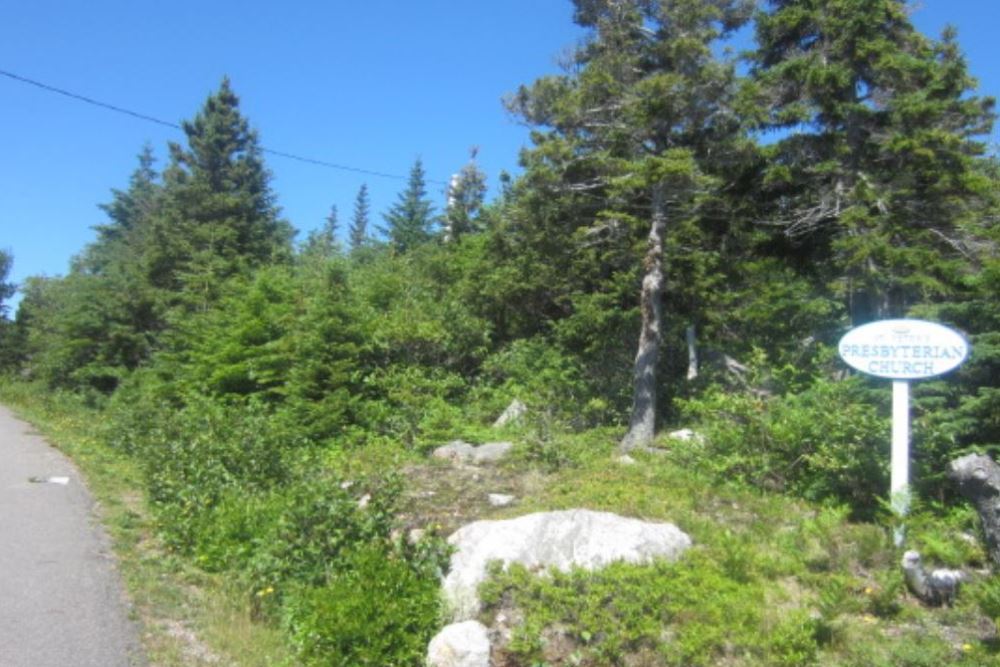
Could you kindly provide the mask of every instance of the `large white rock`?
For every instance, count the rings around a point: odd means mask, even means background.
[[[518,563],[528,568],[541,570],[552,568],[566,571],[575,566],[587,569],[598,569],[616,561],[643,563],[659,558],[675,560],[691,545],[690,537],[672,524],[646,522],[609,513],[577,509],[564,511],[536,513],[508,520],[478,521],[462,527],[447,539],[456,549],[451,558],[449,573],[443,583],[443,591],[455,621],[475,618],[479,611],[478,587],[484,579],[487,566],[491,561],[500,561],[506,566],[512,563]]]
[[[489,667],[490,657],[490,644],[487,628],[477,621],[468,621],[447,626],[431,640],[428,646],[427,667]]]

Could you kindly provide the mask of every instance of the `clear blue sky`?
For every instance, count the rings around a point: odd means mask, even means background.
[[[0,69],[175,123],[193,116],[224,75],[229,75],[245,112],[268,148],[369,170],[406,175],[415,158],[422,158],[429,178],[444,181],[467,161],[469,147],[480,146],[479,161],[494,187],[500,170],[517,171],[517,153],[527,142],[527,130],[508,117],[500,101],[503,95],[542,75],[558,71],[557,58],[580,37],[569,0],[418,1],[372,0],[362,3],[343,0],[288,2],[177,0],[168,4],[130,0],[8,2],[0,28]],[[143,143],[151,143],[162,166],[168,141],[182,139],[180,132],[107,111],[0,76],[0,247],[14,252],[13,279],[66,273],[69,261],[93,236],[92,227],[105,221],[97,204],[109,201],[111,188],[124,188]],[[369,184],[375,223],[406,183],[266,156],[283,213],[301,233],[320,225],[334,203],[344,226],[359,186]],[[914,6],[913,20],[922,31],[936,37],[947,22],[959,28],[959,40],[984,94],[1000,96],[996,43],[1000,30],[1000,7],[995,0],[922,0]],[[429,187],[439,211],[443,203],[443,185]]]

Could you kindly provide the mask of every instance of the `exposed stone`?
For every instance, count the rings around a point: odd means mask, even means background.
[[[514,399],[497,419],[493,424],[494,428],[500,428],[510,424],[520,422],[527,412],[527,406],[518,399]]]
[[[433,451],[432,456],[439,459],[449,460],[455,462],[466,462],[472,459],[474,452],[476,448],[470,444],[460,440],[455,440],[437,448]]]
[[[636,459],[627,454],[624,454],[616,458],[617,462],[623,465],[632,465],[636,464]]]
[[[492,463],[498,461],[508,454],[514,445],[510,442],[492,442],[481,445],[473,450],[473,461],[476,463]]]
[[[515,500],[515,496],[507,494],[489,493],[488,499],[491,506],[498,507],[503,507],[511,505]]]
[[[446,626],[429,642],[427,660],[428,667],[489,667],[490,659],[490,645],[487,628],[477,621],[467,621]]]
[[[958,486],[961,493],[975,506],[980,518],[989,553],[995,567],[1000,566],[1000,468],[988,455],[970,454],[951,461],[949,465],[949,476]]]
[[[659,558],[676,559],[691,545],[690,537],[670,523],[653,523],[602,512],[577,509],[562,511],[537,513],[502,521],[479,521],[466,525],[451,535],[447,541],[457,549],[451,558],[449,573],[443,583],[444,594],[455,620],[474,618],[479,611],[478,586],[484,580],[488,563],[499,560],[506,566],[514,562],[536,570],[554,568],[565,571],[575,567],[594,570],[616,561],[643,563]]]
[[[458,463],[467,463],[480,464],[497,462],[505,456],[513,447],[513,443],[507,442],[493,442],[475,446],[460,440],[456,440],[435,449],[432,454],[433,457]]]
[[[669,438],[685,442],[692,442],[700,443],[704,441],[704,436],[701,434],[691,429],[686,428],[673,431],[667,434]]]

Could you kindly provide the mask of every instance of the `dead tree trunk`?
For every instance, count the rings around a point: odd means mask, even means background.
[[[661,302],[664,280],[663,266],[664,254],[664,237],[667,219],[665,192],[662,183],[653,187],[651,223],[647,249],[643,264],[644,274],[641,291],[641,315],[642,319],[639,343],[634,365],[634,383],[633,406],[629,430],[619,446],[625,452],[638,448],[645,448],[651,446],[655,434],[656,388],[656,374],[662,335],[661,330],[662,308]]]
[[[949,476],[958,486],[961,493],[975,506],[980,517],[990,556],[995,566],[1000,567],[1000,467],[986,455],[971,454],[951,461],[949,465]]]
[[[688,350],[688,366],[686,378],[689,381],[696,379],[699,373],[699,365],[697,349],[696,329],[694,325],[689,325],[686,330],[686,339]]]

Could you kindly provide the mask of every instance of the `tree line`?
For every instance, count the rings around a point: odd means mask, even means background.
[[[973,358],[951,381],[921,383],[917,405],[941,452],[1000,444],[997,162],[985,146],[994,118],[994,101],[978,94],[953,29],[934,39],[916,31],[902,0],[770,0],[759,7],[748,0],[574,0],[574,19],[588,34],[568,58],[563,72],[523,86],[506,97],[507,108],[534,129],[517,178],[503,176],[494,201],[486,202],[486,177],[472,159],[453,177],[440,215],[428,197],[420,161],[380,227],[373,228],[367,189],[362,185],[344,232],[334,207],[324,226],[296,245],[292,225],[281,217],[256,135],[227,79],[184,127],[184,143],[169,144],[166,164],[160,172],[147,146],[126,186],[102,206],[107,220],[61,278],[29,278],[14,322],[4,322],[1,358],[6,369],[104,401],[119,393],[152,391],[180,406],[196,394],[227,402],[254,401],[297,424],[317,443],[378,433],[418,445],[497,411],[516,394],[573,427],[610,423],[626,426],[623,448],[648,447],[659,424],[676,421],[679,402],[715,385],[776,394],[840,372],[829,348],[848,327],[887,317],[920,316],[954,325],[973,341]],[[729,54],[734,33],[751,28],[756,39],[747,53]]]

